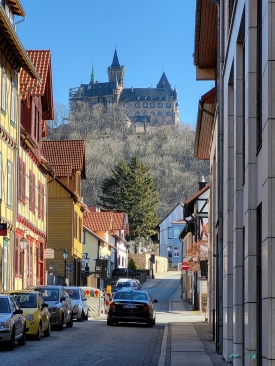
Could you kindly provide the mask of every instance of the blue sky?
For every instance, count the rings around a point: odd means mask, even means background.
[[[214,81],[208,82],[196,81],[192,55],[194,48],[195,0],[139,0],[84,0],[80,1],[70,0],[20,0],[27,14],[27,18],[24,22],[17,25],[17,32],[26,50],[37,49],[51,50],[52,57],[53,85],[54,102],[68,105],[68,95],[70,87],[78,87],[81,82],[89,83],[93,63],[96,79],[100,82],[107,81],[107,67],[111,64],[115,47],[116,47],[120,64],[125,66],[125,87],[155,87],[159,80],[164,69],[172,88],[177,87],[181,122],[186,122],[195,126],[199,99],[205,93],[214,85]]]

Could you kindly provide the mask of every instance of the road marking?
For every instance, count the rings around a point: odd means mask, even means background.
[[[168,336],[168,325],[165,325],[165,327],[163,335],[162,343],[161,348],[161,352],[158,363],[158,366],[163,366],[165,365],[166,357],[167,342]]]

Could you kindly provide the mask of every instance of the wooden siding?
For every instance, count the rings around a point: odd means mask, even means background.
[[[64,265],[63,252],[66,248],[68,250],[69,254],[67,261],[68,264],[72,261],[73,245],[73,217],[74,207],[72,198],[49,198],[48,203],[48,247],[49,247],[55,250],[55,255],[54,262],[58,262],[58,275],[63,276],[64,272]]]
[[[49,187],[48,198],[71,198],[71,193],[63,187],[55,180],[51,179],[53,178],[49,176],[48,183]]]

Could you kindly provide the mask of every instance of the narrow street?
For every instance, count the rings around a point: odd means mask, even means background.
[[[186,322],[200,322],[204,319],[202,315],[178,311],[177,306],[177,301],[170,303],[169,301],[179,288],[179,273],[175,272],[163,279],[150,280],[142,287],[151,294],[153,299],[158,299],[156,324],[153,328],[149,328],[145,325],[131,324],[122,324],[111,326],[107,326],[105,318],[97,319],[90,318],[85,323],[75,322],[72,329],[64,327],[63,331],[53,331],[49,338],[42,337],[41,341],[28,340],[24,347],[17,346],[12,353],[1,349],[0,354],[1,364],[8,366],[13,366],[18,363],[22,366],[44,365],[51,366],[63,365],[84,366],[88,365],[141,366],[159,366],[163,343],[167,342],[167,352],[163,365],[171,365],[171,351],[169,354],[169,341],[171,344],[171,335],[168,331],[166,340],[164,332],[169,323]]]

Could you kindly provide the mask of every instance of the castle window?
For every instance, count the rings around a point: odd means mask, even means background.
[[[136,116],[140,116],[140,112],[136,112],[135,115]]]
[[[143,107],[147,108],[148,107],[148,103],[143,103]]]
[[[171,108],[171,103],[166,103],[166,107],[169,108]]]
[[[162,103],[158,103],[158,107],[161,108],[163,107],[163,104]]]
[[[151,108],[154,108],[155,107],[155,103],[152,102],[150,105]]]
[[[162,116],[163,115],[162,112],[158,112],[158,116]]]
[[[125,102],[127,103],[124,103],[125,108],[126,107],[129,107],[129,103]]]
[[[166,116],[171,116],[171,112],[169,110],[167,113],[166,111]]]
[[[140,103],[138,101],[135,105],[136,107],[140,107]]]
[[[145,112],[144,111],[143,116],[148,116],[148,114],[149,113]]]
[[[151,116],[155,116],[155,112],[151,112]]]

